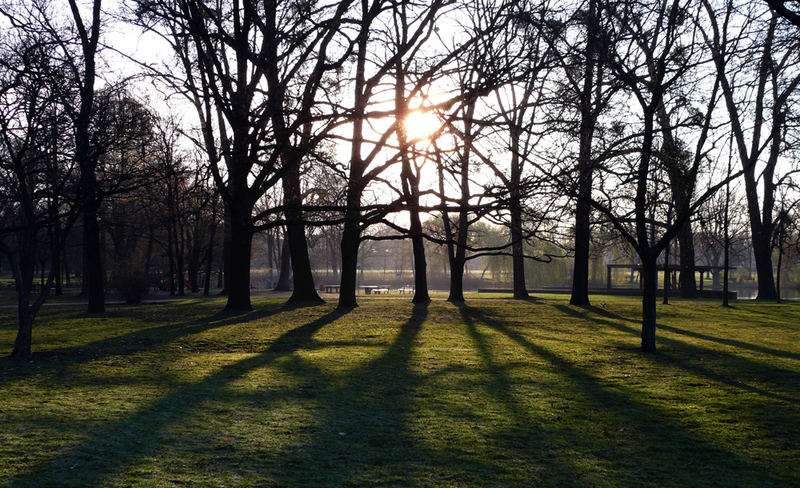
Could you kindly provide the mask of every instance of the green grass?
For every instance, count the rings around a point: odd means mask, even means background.
[[[659,354],[638,353],[639,302],[623,297],[594,297],[604,308],[571,307],[563,295],[518,302],[502,299],[472,299],[462,308],[438,300],[426,307],[414,307],[408,300],[363,299],[361,307],[342,315],[330,305],[283,310],[280,299],[257,299],[255,312],[238,316],[219,315],[220,300],[195,300],[138,307],[113,307],[105,316],[87,316],[77,306],[43,309],[34,329],[35,360],[23,363],[0,359],[0,486],[45,486],[513,486],[800,486],[800,304],[739,303],[729,311],[710,301],[680,301],[660,307]],[[14,337],[13,310],[0,310],[0,356],[9,354]]]

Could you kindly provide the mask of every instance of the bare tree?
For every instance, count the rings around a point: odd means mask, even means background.
[[[357,268],[359,247],[363,239],[363,231],[372,224],[382,221],[389,210],[386,206],[364,214],[362,200],[369,185],[379,179],[383,173],[399,159],[400,154],[378,164],[377,159],[381,152],[402,122],[396,117],[392,124],[378,134],[376,140],[371,140],[367,132],[370,122],[371,110],[377,101],[376,93],[381,88],[381,84],[389,81],[392,70],[404,70],[404,64],[433,36],[436,17],[442,13],[446,2],[437,0],[427,5],[419,5],[407,2],[396,36],[389,30],[379,28],[385,17],[392,16],[393,3],[383,0],[374,0],[370,2],[362,2],[358,15],[352,85],[352,106],[349,110],[351,126],[347,195],[341,246],[342,268],[339,307],[346,308],[357,306],[356,297]],[[430,75],[422,77],[426,81],[441,68],[443,61],[439,61],[427,70]],[[403,88],[413,96],[420,88]],[[391,25],[390,17],[386,22]]]
[[[12,356],[26,360],[31,354],[33,321],[49,294],[59,260],[55,256],[61,253],[66,236],[79,214],[81,206],[78,197],[77,164],[71,152],[71,143],[61,135],[68,134],[72,122],[63,105],[65,94],[61,82],[68,68],[50,57],[53,39],[46,35],[17,30],[0,36],[0,188],[0,249],[11,265],[17,295],[18,329]],[[46,261],[50,262],[50,270],[34,297],[34,269],[40,256],[44,258],[41,263],[43,275]]]
[[[692,51],[700,48],[693,42],[696,25],[689,4],[676,0],[665,0],[652,5],[626,5],[612,11],[619,37],[609,58],[609,66],[638,106],[640,121],[627,135],[634,151],[630,156],[621,155],[606,163],[604,170],[608,179],[603,198],[593,197],[589,201],[596,210],[602,213],[633,248],[641,261],[643,285],[642,350],[650,353],[656,351],[656,332],[657,258],[699,207],[729,179],[710,183],[705,191],[678,206],[671,199],[665,202],[660,193],[665,182],[658,178],[668,169],[672,159],[659,159],[656,143],[658,111],[663,99],[675,86],[688,78],[697,65],[685,61],[693,58]],[[695,195],[701,168],[706,161],[707,143],[720,80],[716,77],[710,94],[704,101],[704,107],[696,107],[699,116],[694,123],[699,130],[697,142],[687,173],[687,195]],[[673,208],[674,218],[667,224],[664,217],[668,208]]]
[[[783,144],[787,117],[792,97],[800,83],[800,70],[796,70],[795,49],[790,38],[782,38],[779,17],[774,11],[764,20],[764,11],[754,4],[741,15],[730,1],[718,7],[709,0],[702,0],[707,16],[708,30],[703,32],[706,43],[711,51],[730,120],[730,124],[743,174],[754,256],[758,275],[758,299],[773,299],[777,297],[773,272],[771,239],[774,229],[775,194],[778,183],[776,175],[778,161],[785,148]]]
[[[588,287],[592,209],[589,203],[595,183],[594,178],[595,171],[602,162],[602,153],[595,147],[600,117],[607,111],[609,102],[621,86],[609,77],[608,51],[613,42],[614,30],[611,26],[610,4],[601,0],[588,0],[573,8],[564,8],[566,19],[561,21],[556,15],[538,22],[543,37],[550,45],[563,76],[556,80],[557,92],[556,103],[564,106],[565,128],[569,138],[577,141],[577,153],[567,158],[573,166],[566,171],[573,176],[576,198],[574,206],[574,255],[570,304],[589,305]],[[576,115],[567,119],[570,112]],[[556,169],[554,176],[562,172]]]

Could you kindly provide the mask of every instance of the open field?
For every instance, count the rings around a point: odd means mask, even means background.
[[[236,316],[219,314],[221,300],[192,300],[135,307],[114,306],[103,316],[86,316],[79,307],[45,307],[34,327],[34,361],[23,364],[0,358],[0,486],[499,486],[800,486],[800,304],[737,303],[735,310],[722,310],[715,301],[676,301],[660,308],[659,354],[639,353],[639,301],[622,297],[594,297],[597,308],[571,307],[566,297],[548,296],[526,301],[474,298],[461,308],[438,300],[426,307],[414,306],[406,299],[363,299],[361,307],[342,315],[332,305],[284,310],[281,298],[258,298],[253,313]],[[13,309],[1,309],[0,356],[9,354],[15,334]]]

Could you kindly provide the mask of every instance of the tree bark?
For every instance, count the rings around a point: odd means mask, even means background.
[[[230,233],[229,238],[230,246],[229,275],[227,280],[228,300],[225,309],[231,311],[248,311],[252,309],[250,298],[250,266],[252,233],[251,218],[252,208],[245,198],[233,199],[229,202],[230,214]]]
[[[32,322],[31,318],[27,312],[27,301],[24,305],[21,300],[18,306],[19,327],[11,356],[17,359],[28,359],[31,357],[32,349]]]
[[[656,257],[652,252],[640,254],[642,262],[642,274],[643,284],[641,350],[644,352],[656,352],[656,311],[657,295],[658,275]]]
[[[450,288],[449,295],[447,299],[448,302],[459,304],[465,302],[463,291],[464,260],[463,256],[459,256],[459,252],[458,248],[450,261]]]
[[[288,301],[291,303],[306,302],[325,303],[319,295],[315,287],[311,266],[305,229],[305,225],[302,221],[302,213],[300,209],[302,202],[302,195],[300,185],[300,162],[294,157],[288,158],[290,166],[283,178],[284,200],[286,207],[284,212],[286,217],[287,223],[286,227],[290,253],[293,278],[293,291]]]
[[[450,291],[447,301],[454,303],[465,303],[463,281],[466,259],[466,249],[468,233],[468,214],[464,200],[462,197],[462,209],[459,213],[459,220],[455,247],[450,255]],[[462,186],[466,184],[464,180],[466,180],[467,168],[463,167]],[[468,192],[468,187],[464,186],[461,192]]]
[[[757,300],[776,300],[777,294],[773,273],[772,258],[771,259],[772,247],[770,241],[770,236],[762,227],[751,224],[751,231],[753,235],[753,252],[757,274],[758,287]]]
[[[418,208],[415,208],[412,204],[411,223],[410,227],[414,260],[414,270],[415,292],[412,303],[427,303],[431,301],[428,288],[427,275],[427,266],[422,229]]]
[[[291,256],[289,248],[289,242],[285,232],[282,240],[280,260],[280,269],[278,279],[273,291],[291,291]]]
[[[356,295],[357,289],[356,287],[357,275],[358,252],[360,244],[360,238],[359,225],[358,220],[350,219],[346,220],[342,234],[341,249],[341,253],[342,261],[339,303],[338,308],[351,308],[357,306]]]
[[[524,243],[522,229],[522,214],[519,199],[519,195],[512,196],[511,215],[511,222],[512,256],[513,278],[513,295],[514,299],[525,299],[529,298],[526,285],[525,272]]]

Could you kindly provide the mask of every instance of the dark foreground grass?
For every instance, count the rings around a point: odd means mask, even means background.
[[[337,313],[331,305],[283,310],[280,300],[258,299],[256,312],[237,316],[219,315],[219,300],[115,308],[101,317],[88,317],[74,307],[44,309],[35,329],[35,361],[26,364],[0,359],[0,486],[501,486],[800,486],[800,304],[739,304],[731,311],[710,302],[680,302],[660,308],[659,354],[645,355],[637,352],[639,304],[630,298],[598,298],[605,308],[578,308],[556,297],[521,302],[476,299],[461,308],[440,301],[416,307],[406,300],[371,299],[350,313]],[[1,310],[0,355],[9,354],[14,334],[12,310]]]

